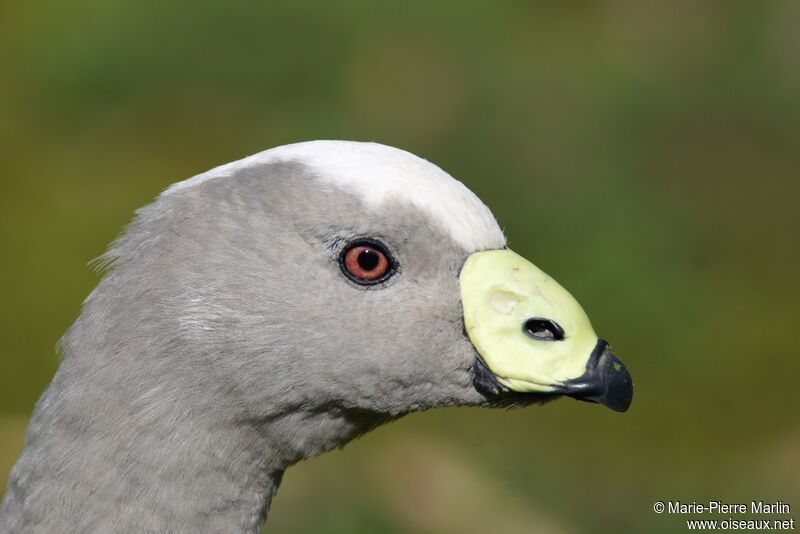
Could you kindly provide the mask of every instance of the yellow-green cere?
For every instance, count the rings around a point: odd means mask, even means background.
[[[508,249],[476,252],[467,259],[460,275],[461,293],[466,331],[476,349],[502,385],[516,392],[550,392],[563,381],[580,377],[584,373],[587,361],[598,339],[584,310],[570,294],[549,276],[523,257]],[[535,339],[525,333],[524,324],[530,318],[542,318],[556,322],[564,329],[564,339],[559,341]]]

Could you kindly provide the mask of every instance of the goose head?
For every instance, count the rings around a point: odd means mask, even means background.
[[[572,296],[547,275],[507,247],[505,237],[488,208],[461,183],[436,166],[405,151],[373,143],[318,141],[278,147],[174,185],[140,214],[131,231],[108,254],[118,262],[131,261],[166,285],[152,291],[168,295],[155,310],[163,322],[164,342],[193,348],[199,364],[212,370],[218,386],[237,391],[243,408],[256,417],[271,415],[279,405],[310,410],[338,410],[390,418],[428,408],[452,405],[520,406],[564,396],[601,403],[621,412],[629,408],[633,383],[624,365],[595,333],[585,312]]]

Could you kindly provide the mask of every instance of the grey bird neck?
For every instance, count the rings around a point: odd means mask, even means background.
[[[137,377],[134,364],[123,377],[117,371],[106,372],[110,367],[89,370],[81,363],[94,357],[72,357],[72,350],[96,351],[86,340],[99,337],[84,330],[92,327],[79,320],[67,337],[66,358],[46,393],[42,396],[33,415],[23,454],[11,475],[4,502],[0,506],[0,532],[59,532],[68,525],[73,532],[258,532],[285,468],[304,457],[333,447],[361,428],[360,417],[341,413],[277,412],[271,418],[248,421],[219,403],[184,394],[192,388],[180,383],[160,382],[156,387],[142,388],[136,384],[153,384],[152,377]],[[117,361],[131,362],[143,356],[136,349],[114,355]],[[183,376],[192,381],[191,373],[179,374],[151,370],[168,377]],[[203,412],[215,414],[213,418],[201,416]],[[230,413],[229,419],[219,414]]]

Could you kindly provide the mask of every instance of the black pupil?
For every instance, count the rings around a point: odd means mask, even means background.
[[[358,256],[357,260],[358,264],[363,270],[368,272],[374,270],[378,265],[380,261],[379,253],[374,250],[367,248],[362,251]]]

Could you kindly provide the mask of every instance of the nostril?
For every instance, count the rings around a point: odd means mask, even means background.
[[[544,341],[560,341],[564,339],[565,334],[562,327],[552,320],[540,318],[530,318],[523,324],[523,332],[534,339]]]

